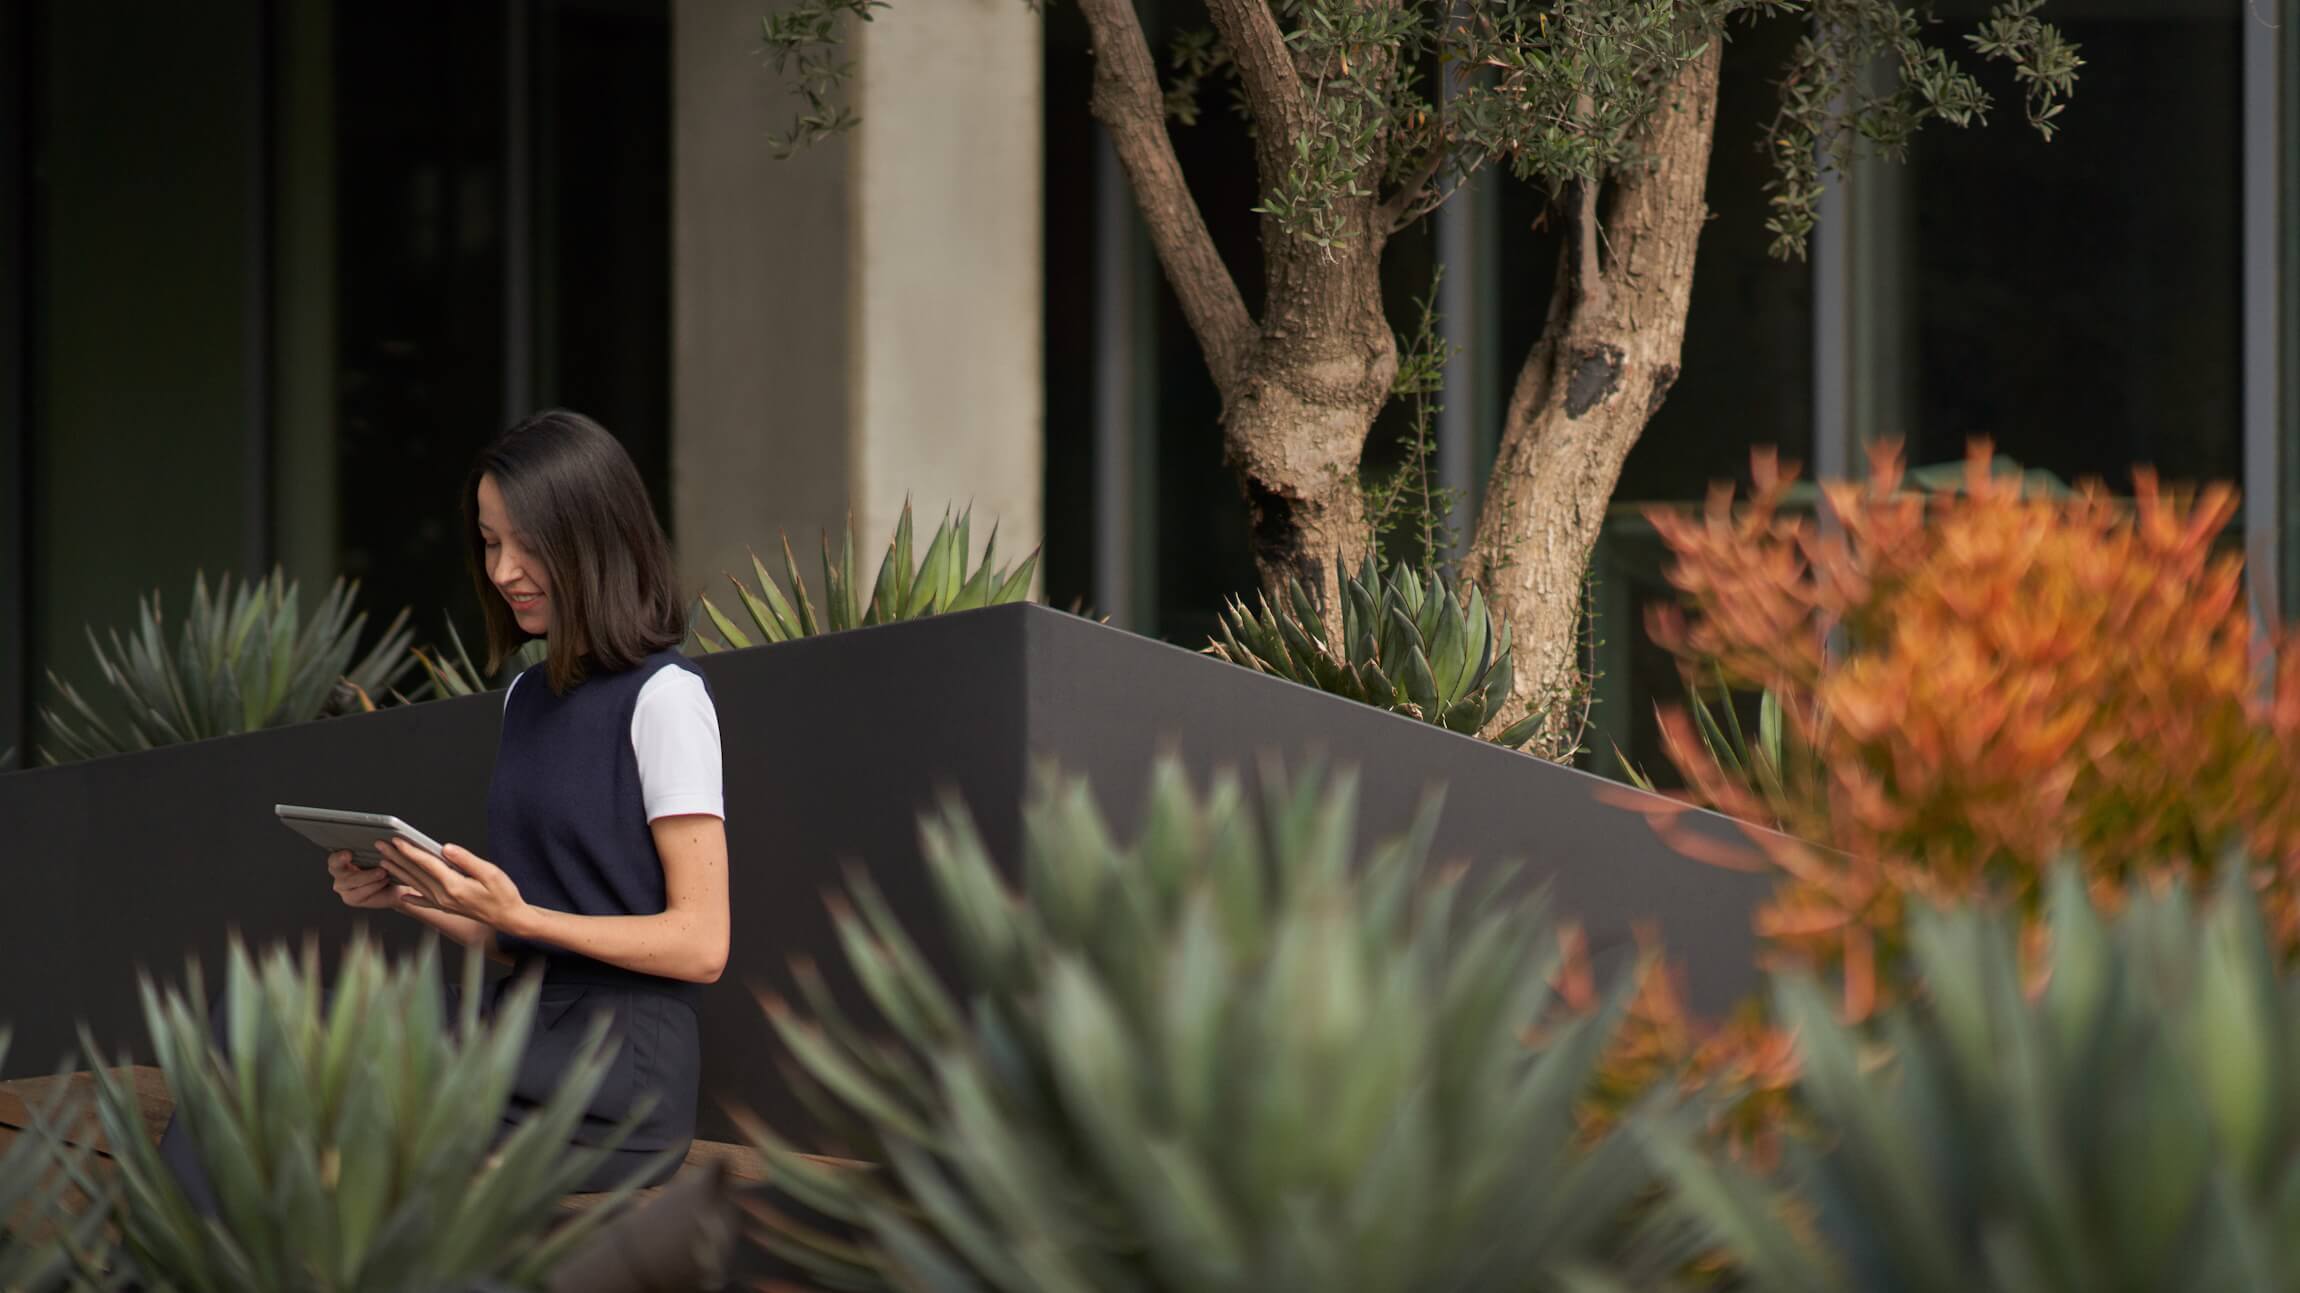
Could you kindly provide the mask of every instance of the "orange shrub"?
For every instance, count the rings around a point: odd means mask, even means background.
[[[1988,446],[1974,445],[1962,493],[1922,496],[1903,489],[1898,450],[1879,449],[1868,482],[1824,484],[1826,524],[1780,511],[1795,471],[1757,454],[1752,495],[1736,507],[1730,487],[1714,490],[1702,514],[1648,513],[1675,558],[1668,574],[1688,605],[1655,613],[1651,631],[1697,677],[1717,669],[1732,686],[1772,690],[1803,775],[1771,780],[1732,772],[1709,755],[1682,707],[1663,708],[1663,740],[1697,801],[1748,821],[1778,824],[1793,839],[1753,830],[1754,853],[1783,880],[1758,922],[1772,949],[1843,974],[1849,1014],[1865,1015],[1896,966],[1907,903],[2006,897],[2034,908],[2043,869],[2063,855],[2080,863],[2099,897],[2110,900],[2154,875],[2212,869],[2224,856],[2249,856],[2288,949],[2300,940],[2300,912],[2289,881],[2300,864],[2300,649],[2265,660],[2270,636],[2245,606],[2241,558],[2214,547],[2237,507],[2233,490],[2171,491],[2141,470],[2129,506],[2090,483],[2071,498],[2024,494],[2019,478],[1991,476]]]

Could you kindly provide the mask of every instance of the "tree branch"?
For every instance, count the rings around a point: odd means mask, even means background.
[[[1601,233],[1598,198],[1601,180],[1595,176],[1581,180],[1577,221],[1578,273],[1577,287],[1583,303],[1594,308],[1602,308],[1606,286],[1601,265],[1600,250]]]
[[[1267,132],[1264,146],[1280,156],[1290,152],[1306,106],[1304,87],[1273,8],[1273,0],[1207,0],[1206,7],[1223,42],[1228,46],[1257,128]]]
[[[1446,154],[1442,136],[1432,145],[1429,155],[1413,176],[1384,202],[1376,213],[1375,228],[1385,237],[1398,231],[1435,209],[1439,202],[1423,204],[1416,201],[1423,189],[1436,178],[1445,160]]]
[[[1132,0],[1079,0],[1093,43],[1095,71],[1091,110],[1108,130],[1156,251],[1226,403],[1232,398],[1255,342],[1258,330],[1230,271],[1217,250],[1178,161],[1165,123],[1165,106],[1154,59]]]

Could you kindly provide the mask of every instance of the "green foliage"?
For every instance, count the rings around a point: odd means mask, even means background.
[[[1257,613],[1235,598],[1226,607],[1220,636],[1207,650],[1223,660],[1475,736],[1497,717],[1509,699],[1513,676],[1507,623],[1489,611],[1474,584],[1458,593],[1441,574],[1419,575],[1407,566],[1381,570],[1370,553],[1355,574],[1342,577],[1338,643],[1316,600],[1298,580],[1288,580],[1280,605],[1261,595]],[[1541,725],[1542,714],[1529,714],[1492,739],[1512,749],[1523,745]]]
[[[1371,550],[1410,561],[1420,569],[1434,569],[1454,548],[1458,537],[1451,522],[1462,492],[1434,484],[1435,439],[1433,422],[1441,411],[1445,369],[1455,351],[1444,339],[1435,305],[1444,270],[1440,265],[1433,275],[1430,291],[1418,304],[1419,318],[1413,333],[1401,337],[1399,365],[1392,396],[1410,403],[1411,417],[1403,443],[1404,461],[1388,478],[1363,485]],[[1412,548],[1411,554],[1400,554],[1400,546]]]
[[[1679,71],[1727,36],[1731,19],[1786,18],[1811,28],[1779,77],[1780,103],[1763,139],[1777,172],[1770,186],[1775,255],[1801,255],[1817,212],[1825,170],[1845,170],[1864,151],[1902,160],[1913,133],[1930,119],[1963,126],[1985,121],[1992,96],[1946,47],[1928,42],[1926,10],[1894,0],[1413,0],[1371,5],[1359,0],[1267,0],[1284,29],[1309,101],[1296,120],[1289,166],[1266,177],[1259,206],[1288,236],[1326,247],[1365,236],[1347,202],[1391,187],[1406,221],[1433,209],[1460,180],[1486,165],[1507,165],[1517,177],[1558,191],[1618,174],[1642,161],[1644,126],[1658,112],[1672,110],[1669,86]],[[784,155],[855,124],[835,93],[850,69],[835,58],[847,18],[869,19],[885,0],[804,0],[764,22],[777,72],[797,62],[796,92],[807,108],[774,145]],[[2038,15],[2044,0],[1996,0],[1963,42],[1980,61],[2009,64],[2029,123],[2049,140],[2083,63],[2074,45]],[[1169,116],[1193,125],[1204,80],[1234,70],[1231,52],[1210,31],[1183,32],[1170,52]],[[1444,94],[1428,82],[1431,70],[1452,81]]]
[[[0,1288],[16,1293],[40,1293],[70,1287],[88,1287],[88,1283],[72,1284],[73,1274],[101,1275],[104,1227],[110,1222],[109,1198],[91,1174],[94,1150],[67,1142],[61,1132],[86,1124],[87,1102],[59,1083],[55,1093],[30,1119],[32,1125],[16,1136],[0,1159]],[[60,1193],[66,1185],[77,1186],[86,1203],[73,1216],[61,1206]],[[9,1033],[0,1027],[0,1060],[9,1049]]]
[[[1209,77],[1235,71],[1231,53],[1210,29],[1198,28],[1177,33],[1170,50],[1170,68],[1172,76],[1165,95],[1165,107],[1169,117],[1185,126],[1198,125],[1200,86]],[[1244,98],[1232,81],[1232,104],[1234,112],[1241,118],[1249,117]]]
[[[837,58],[843,20],[871,21],[872,11],[888,7],[884,0],[800,0],[762,19],[763,41],[777,75],[787,75],[795,65],[796,81],[792,92],[806,104],[787,131],[768,136],[774,155],[786,158],[808,146],[852,128],[860,120],[837,99],[837,90],[851,77],[853,64]]]
[[[150,1041],[220,1204],[214,1222],[199,1218],[143,1129],[135,1093],[121,1077],[99,1070],[98,1107],[121,1180],[123,1241],[138,1267],[184,1293],[298,1290],[426,1291],[494,1285],[530,1289],[623,1203],[625,1192],[576,1216],[562,1213],[559,1203],[608,1148],[568,1149],[569,1142],[608,1066],[603,1020],[593,1027],[555,1094],[496,1149],[494,1142],[536,1012],[537,984],[516,984],[491,1023],[479,1018],[480,960],[467,960],[458,1018],[446,1019],[438,986],[436,943],[394,965],[362,938],[348,948],[331,998],[323,991],[315,949],[298,960],[276,947],[258,964],[235,939],[226,978],[227,1047],[216,1048],[196,965],[184,992],[141,983]]]
[[[1817,213],[1824,168],[1844,172],[1864,150],[1894,161],[1905,160],[1910,139],[1925,121],[1936,118],[1961,127],[1984,121],[1992,100],[1974,76],[1956,65],[1946,50],[1926,42],[1919,10],[1901,7],[1901,0],[1808,0],[1810,33],[1800,41],[1784,76],[1776,118],[1768,134],[1777,174],[1769,186],[1775,255],[1801,255]],[[1996,0],[1982,24],[1964,39],[1983,60],[2010,62],[2022,91],[2028,123],[2049,141],[2082,64],[2074,45],[2036,15],[2044,0]]]
[[[1785,1172],[1799,1197],[1784,1200],[1668,1135],[1654,1137],[1687,1206],[1731,1252],[1751,1290],[1993,1293],[1998,1290],[2264,1290],[2300,1287],[2300,987],[2281,971],[2243,865],[2231,865],[2217,901],[2199,907],[2178,887],[2139,897],[2113,924],[2102,921],[2073,869],[2057,874],[2050,909],[2050,965],[2041,991],[2026,990],[2016,921],[1976,910],[1920,915],[1913,943],[1926,994],[1884,1013],[1873,1033],[1841,1024],[1813,982],[1792,978],[1779,985],[1778,1012],[1799,1039],[1803,1069],[1797,1093],[1815,1134],[1790,1142]]]
[[[1039,557],[1035,551],[1016,568],[997,567],[995,526],[971,575],[966,568],[971,545],[970,513],[946,514],[914,568],[911,507],[907,501],[866,603],[856,573],[851,522],[835,563],[827,535],[823,541],[822,560],[825,603],[818,614],[785,534],[782,541],[787,595],[754,552],[751,556],[757,591],[729,575],[752,624],[748,633],[706,596],[699,608],[724,641],[697,632],[696,639],[706,653],[801,637],[1027,600]]]
[[[1791,786],[1818,787],[1821,783],[1820,771],[1806,746],[1794,739],[1777,695],[1761,692],[1755,740],[1750,739],[1721,672],[1713,668],[1708,691],[1688,686],[1685,703],[1707,755],[1730,775],[1748,781],[1772,795],[1794,795]],[[1614,753],[1625,780],[1639,789],[1659,794],[1658,787],[1644,770],[1633,765],[1617,747]],[[1779,828],[1778,820],[1758,824]]]
[[[868,1172],[825,1167],[765,1128],[754,1133],[780,1186],[802,1205],[861,1230],[862,1243],[847,1244],[774,1217],[769,1242],[828,1288],[1239,1290],[1513,1290],[1557,1287],[1561,1268],[1607,1261],[1618,1220],[1649,1182],[1641,1156],[1622,1136],[1589,1143],[1573,1113],[1621,1007],[1561,1018],[1547,987],[1559,945],[1537,899],[1427,866],[1434,808],[1404,837],[1359,854],[1352,780],[1270,776],[1258,801],[1228,776],[1199,796],[1170,761],[1155,772],[1139,836],[1117,842],[1082,780],[1043,776],[1025,815],[1023,858],[1004,871],[956,805],[923,825],[928,870],[959,973],[946,987],[861,872],[833,908],[846,957],[893,1036],[882,1042],[855,1026],[811,964],[795,967],[807,1014],[770,1000],[772,1023],[796,1059],[795,1080],[847,1149],[883,1167]],[[1024,893],[1010,893],[1001,874],[1023,876]]]
[[[86,633],[101,677],[121,707],[118,719],[107,718],[69,683],[49,672],[54,703],[40,711],[53,745],[41,751],[49,762],[106,755],[273,727],[375,707],[373,697],[385,695],[412,663],[403,609],[364,656],[355,657],[366,615],[353,609],[358,583],[338,579],[308,621],[301,614],[300,588],[276,569],[268,579],[237,584],[227,573],[211,597],[203,575],[196,576],[190,607],[171,652],[159,593],[139,602],[139,623],[127,639],[108,630],[109,649],[90,627]]]
[[[482,669],[470,655],[451,620],[447,626],[449,650],[413,648],[411,654],[427,675],[431,695],[438,698],[460,697],[491,689]],[[513,674],[541,661],[547,653],[547,643],[537,638],[525,644],[506,662],[503,675]]]

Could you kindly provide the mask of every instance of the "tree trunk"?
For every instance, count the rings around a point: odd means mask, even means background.
[[[1263,332],[1236,387],[1227,394],[1224,422],[1229,456],[1246,490],[1253,520],[1252,549],[1262,584],[1274,592],[1291,576],[1322,598],[1331,622],[1338,616],[1337,559],[1356,560],[1371,539],[1357,472],[1374,420],[1391,397],[1399,360],[1394,336],[1383,310],[1378,273],[1383,239],[1367,203],[1364,231],[1344,246],[1317,251],[1278,236],[1266,236],[1270,297]]]
[[[1330,623],[1339,616],[1334,556],[1359,554],[1370,539],[1356,472],[1374,419],[1390,396],[1398,363],[1396,344],[1381,304],[1379,265],[1395,213],[1366,196],[1337,197],[1334,211],[1350,236],[1323,248],[1266,214],[1262,221],[1266,291],[1262,320],[1254,321],[1207,231],[1172,146],[1154,59],[1132,0],[1079,0],[1094,41],[1096,75],[1092,109],[1110,132],[1160,261],[1203,350],[1222,400],[1226,450],[1253,510],[1252,550],[1264,588],[1274,591],[1293,575],[1324,597]],[[1310,107],[1271,0],[1208,0],[1207,11],[1231,56],[1250,104],[1262,190],[1269,193],[1291,170]],[[1374,158],[1364,177],[1368,190],[1379,188],[1384,159]]]
[[[1707,51],[1681,71],[1647,127],[1646,161],[1615,176],[1608,220],[1599,221],[1597,193],[1585,191],[1576,220],[1576,238],[1552,301],[1549,324],[1519,373],[1471,550],[1470,572],[1511,627],[1515,675],[1513,704],[1504,709],[1497,728],[1532,709],[1548,717],[1532,748],[1554,758],[1568,753],[1578,738],[1585,683],[1578,658],[1586,571],[1625,457],[1677,376],[1691,293],[1697,240],[1706,217],[1704,189],[1714,127],[1721,42],[1712,41]]]

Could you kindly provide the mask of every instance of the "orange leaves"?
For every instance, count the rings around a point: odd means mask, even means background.
[[[1759,925],[1776,949],[1841,972],[1854,1015],[1890,989],[1906,902],[2002,895],[2033,907],[2042,870],[2063,854],[2078,859],[2097,888],[2114,893],[2161,867],[2208,868],[2227,850],[2252,848],[2271,876],[2300,872],[2300,641],[2265,672],[2237,558],[2216,546],[2238,507],[2230,488],[2172,489],[2139,471],[2129,506],[2091,484],[2069,497],[2028,492],[2019,473],[1998,474],[1985,443],[1968,455],[1961,492],[1929,495],[1905,488],[1898,450],[1880,449],[1867,480],[1821,488],[1827,523],[1782,513],[1795,473],[1766,453],[1753,461],[1753,492],[1736,506],[1729,489],[1714,491],[1699,517],[1656,511],[1650,518],[1675,558],[1667,573],[1686,605],[1654,615],[1653,634],[1698,677],[1716,669],[1734,685],[1771,690],[1789,715],[1808,777],[1763,779],[1715,760],[1680,712],[1663,714],[1666,747],[1698,802],[1791,832],[1821,848],[1759,838],[1784,883]],[[2273,908],[2300,936],[2300,901]]]

